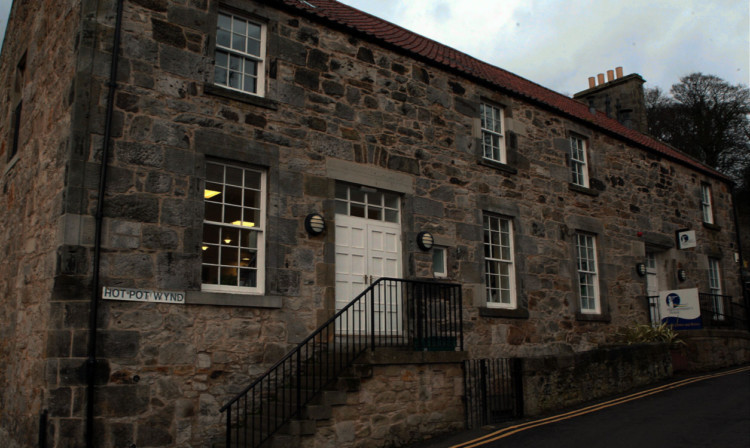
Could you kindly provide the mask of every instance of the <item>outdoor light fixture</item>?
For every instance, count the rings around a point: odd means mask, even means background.
[[[424,231],[418,234],[417,239],[417,243],[420,249],[426,251],[430,250],[434,244],[434,239],[432,234],[428,232]]]
[[[683,269],[679,269],[677,272],[677,276],[679,281],[685,281],[687,278],[687,274],[685,270]]]
[[[313,213],[308,215],[305,219],[305,230],[311,235],[315,236],[320,234],[325,231],[325,222],[323,216],[317,213]]]
[[[637,263],[636,266],[636,270],[639,276],[645,276],[647,272],[646,265],[645,263]]]

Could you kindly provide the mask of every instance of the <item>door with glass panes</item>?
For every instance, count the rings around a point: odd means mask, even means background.
[[[338,183],[336,191],[336,214],[335,219],[336,311],[341,310],[378,279],[383,277],[398,278],[402,277],[402,259],[400,213],[400,200],[398,195],[366,187]],[[350,333],[370,333],[374,322],[374,331],[379,334],[400,334],[402,328],[401,321],[402,306],[398,286],[390,283],[377,285],[374,305],[370,300],[360,301],[360,305],[349,308],[341,320],[343,327],[338,330]],[[375,310],[374,320],[371,313]]]

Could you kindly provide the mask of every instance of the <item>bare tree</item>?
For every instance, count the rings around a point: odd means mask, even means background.
[[[743,173],[750,164],[750,89],[742,84],[732,85],[716,76],[694,73],[679,79],[679,83],[673,85],[670,90],[671,97],[666,95],[658,88],[646,89],[645,94],[649,132],[654,136],[670,144],[733,178],[739,185],[750,188],[743,180]]]

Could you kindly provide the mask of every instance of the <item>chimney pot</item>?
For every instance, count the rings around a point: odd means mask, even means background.
[[[598,84],[601,85],[605,83],[605,78],[603,73],[601,73],[597,75],[598,80]]]
[[[608,70],[607,73],[607,81],[610,82],[614,80],[615,79],[614,75],[614,71],[612,70]]]
[[[596,87],[596,80],[594,76],[588,78],[589,86],[589,88],[593,88]]]
[[[616,67],[616,78],[618,79],[623,77],[623,67],[619,66],[621,67]]]

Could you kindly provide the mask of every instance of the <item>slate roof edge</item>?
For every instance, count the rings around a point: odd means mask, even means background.
[[[604,133],[662,157],[664,157],[732,185],[733,181],[727,176],[679,150],[646,134],[630,129],[598,110],[593,115],[583,103],[448,46],[363,11],[334,0],[308,0],[304,3],[298,0],[256,0],[273,7],[295,13],[365,39],[373,43],[406,55],[425,63],[456,74],[473,82],[477,82],[493,89],[531,102],[546,109],[554,111],[580,123],[590,126]],[[396,29],[414,44],[414,39],[421,39],[439,48],[436,53],[446,62],[439,61],[397,44],[364,29],[362,20],[373,21],[373,26]],[[539,95],[503,84],[496,78],[489,77],[487,71],[506,77],[508,81],[523,84],[538,91]],[[354,15],[348,20],[335,13],[338,9]],[[474,73],[471,67],[484,73]],[[313,9],[305,3],[316,5]],[[360,24],[352,23],[357,20]]]

